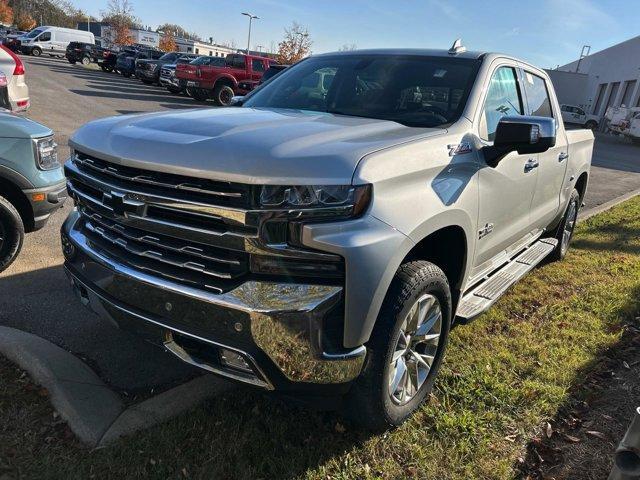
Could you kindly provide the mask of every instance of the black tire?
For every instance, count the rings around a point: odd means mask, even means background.
[[[181,93],[182,89],[178,87],[172,86],[168,86],[167,89],[169,92],[176,95]]]
[[[31,50],[30,54],[36,57],[40,57],[42,55],[42,51],[39,47],[35,47]]]
[[[69,63],[73,65],[77,64],[76,63],[76,61],[74,60],[68,60]]]
[[[598,123],[597,122],[593,120],[590,120],[585,123],[585,128],[592,130],[594,130],[598,127]]]
[[[546,260],[548,262],[553,262],[563,260],[569,248],[575,227],[576,222],[580,207],[581,201],[579,193],[575,188],[571,194],[565,212],[561,221],[552,237],[558,240],[558,244],[554,250],[549,254]],[[568,224],[570,231],[566,242],[563,241]],[[575,215],[571,212],[575,211]]]
[[[7,200],[0,195],[0,239],[0,272],[8,268],[17,257],[22,247],[24,236],[24,226],[21,217],[13,205]]]
[[[400,266],[386,295],[375,326],[367,346],[367,356],[361,375],[354,383],[346,399],[346,413],[355,423],[369,430],[380,431],[399,426],[418,409],[432,389],[446,349],[451,321],[452,310],[450,289],[447,278],[441,269],[432,263],[424,261],[411,261]],[[409,401],[402,406],[393,402],[389,386],[390,364],[398,343],[402,326],[409,312],[418,300],[425,295],[431,295],[438,300],[442,316],[441,320],[440,337],[431,367],[423,383]]]
[[[91,59],[90,58],[85,56],[81,60],[81,62],[83,66],[87,66],[90,65],[91,61]]]
[[[193,88],[195,89],[188,89],[187,91],[190,97],[191,97],[195,100],[200,102],[204,102],[209,99],[209,95],[207,90],[198,88]]]
[[[216,105],[221,106],[227,106],[231,104],[232,99],[235,94],[232,88],[227,85],[217,85],[213,91],[213,99]]]
[[[146,85],[151,85],[155,82],[145,79],[141,79],[142,83]]]

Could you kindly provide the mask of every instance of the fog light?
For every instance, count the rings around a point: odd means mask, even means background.
[[[223,348],[220,351],[220,360],[222,364],[228,367],[250,373],[253,373],[253,371],[242,355],[234,351]]]

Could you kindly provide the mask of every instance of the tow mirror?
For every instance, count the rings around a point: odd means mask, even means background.
[[[509,153],[515,151],[521,154],[532,154],[545,152],[556,144],[556,123],[553,118],[533,116],[506,116],[499,121],[495,135],[494,144],[483,148],[487,164],[494,167]]]

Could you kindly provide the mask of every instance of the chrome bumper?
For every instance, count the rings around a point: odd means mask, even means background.
[[[327,351],[322,344],[323,319],[342,300],[343,288],[335,286],[247,281],[231,291],[221,294],[215,294],[155,277],[121,264],[92,247],[85,236],[74,227],[79,215],[74,211],[62,227],[62,242],[66,260],[65,268],[84,303],[100,315],[126,328],[126,323],[145,323],[162,331],[165,347],[185,360],[207,370],[267,388],[277,384],[280,376],[291,383],[335,384],[350,382],[360,373],[366,353],[364,346],[349,350]],[[166,342],[167,332],[182,335],[217,348],[223,347],[239,352],[253,368],[253,377],[240,376],[185,354]],[[272,364],[278,372],[273,374]]]

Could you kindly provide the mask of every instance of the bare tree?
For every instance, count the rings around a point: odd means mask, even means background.
[[[341,47],[340,47],[339,51],[353,51],[358,49],[356,48],[358,48],[356,44],[352,43],[353,44],[345,44]]]
[[[279,43],[278,50],[278,62],[285,64],[292,64],[302,59],[311,54],[311,47],[313,43],[307,28],[300,25],[294,21],[290,27],[285,29],[284,39]]]

